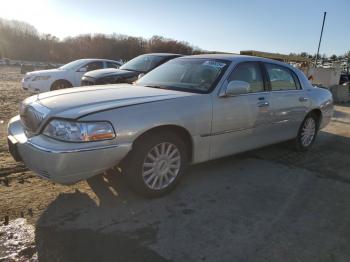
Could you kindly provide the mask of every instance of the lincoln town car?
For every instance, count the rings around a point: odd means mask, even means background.
[[[8,138],[9,150],[15,159],[24,162],[26,166],[42,177],[59,183],[68,184],[83,180],[117,166],[121,171],[131,188],[138,193],[148,197],[159,197],[171,191],[179,182],[189,164],[194,164],[288,140],[293,142],[297,150],[304,151],[310,148],[315,141],[318,131],[329,123],[333,112],[332,96],[329,90],[313,87],[309,82],[304,73],[292,66],[278,61],[255,57],[223,54],[179,57],[156,68],[139,79],[133,84],[121,84],[83,87],[60,90],[38,94],[25,99],[20,106],[19,114],[11,119],[8,126]]]

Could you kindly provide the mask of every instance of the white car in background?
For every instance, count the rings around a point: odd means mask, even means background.
[[[99,69],[108,68],[118,68],[123,64],[119,61],[110,60],[102,59],[80,59],[71,62],[60,67],[56,69],[44,70],[28,72],[22,80],[22,88],[33,93],[38,93],[61,89],[72,87],[80,86],[81,78],[86,72]]]

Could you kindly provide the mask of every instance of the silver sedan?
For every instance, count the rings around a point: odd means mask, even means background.
[[[293,140],[298,150],[307,150],[314,143],[318,130],[328,124],[333,114],[332,96],[329,91],[311,86],[302,72],[291,66],[277,61],[254,57],[229,55],[199,55],[178,58],[164,64],[144,76],[133,85],[125,84],[100,86],[53,91],[30,97],[21,104],[19,115],[11,119],[8,128],[8,141],[10,151],[16,160],[22,161],[31,169],[44,178],[61,183],[73,183],[101,173],[115,166],[119,166],[133,189],[137,192],[149,197],[158,197],[172,190],[179,181],[187,165],[206,161],[287,140]]]

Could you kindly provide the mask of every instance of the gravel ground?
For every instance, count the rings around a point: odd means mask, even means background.
[[[190,167],[182,182],[176,190],[164,198],[152,200],[145,200],[131,193],[116,170],[70,186],[58,185],[38,178],[22,165],[14,162],[8,154],[6,144],[6,126],[10,117],[16,114],[19,101],[29,95],[20,89],[20,79],[19,68],[0,68],[0,132],[1,136],[0,145],[0,220],[7,225],[0,229],[0,261],[74,261],[253,261],[350,261],[350,165],[350,104],[337,105],[332,123],[320,133],[313,149],[305,153],[296,153],[287,142],[238,155]]]

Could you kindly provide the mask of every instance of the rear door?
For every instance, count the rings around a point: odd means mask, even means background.
[[[259,62],[244,62],[237,65],[227,80],[227,83],[234,80],[244,81],[250,83],[250,93],[228,97],[214,97],[213,106],[213,119],[211,139],[211,157],[212,159],[255,148],[266,143],[266,137],[269,133],[270,111],[270,92],[267,91],[262,66]]]
[[[272,136],[278,140],[283,140],[292,138],[296,136],[300,125],[304,118],[309,106],[309,100],[306,91],[302,89],[300,82],[296,74],[290,69],[284,66],[272,63],[264,63],[269,84],[271,91],[271,100],[272,122],[274,127],[272,130]]]

